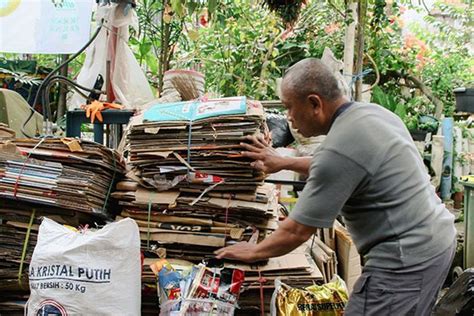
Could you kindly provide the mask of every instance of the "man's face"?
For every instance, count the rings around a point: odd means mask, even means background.
[[[291,88],[290,89],[283,81],[281,89],[281,100],[288,112],[287,115],[292,127],[305,137],[317,136],[323,134],[323,127],[321,105],[313,101],[313,103],[309,97],[298,97]]]

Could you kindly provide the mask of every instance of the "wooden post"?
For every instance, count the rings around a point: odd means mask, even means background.
[[[351,84],[353,72],[354,62],[355,35],[357,22],[357,2],[352,0],[347,6],[349,13],[348,19],[352,19],[352,22],[346,27],[344,43],[344,65],[343,74],[348,85],[352,92],[352,88]]]
[[[367,0],[360,0],[358,3],[358,16],[357,39],[357,57],[356,61],[355,70],[356,75],[362,74],[363,69],[364,47],[364,34],[366,21],[367,9]],[[362,101],[362,87],[363,79],[360,75],[356,82],[355,91],[355,101]]]
[[[165,58],[164,49],[164,42],[165,42],[164,38],[165,28],[164,13],[167,2],[166,0],[162,0],[161,20],[160,27],[160,54],[158,68],[158,89],[160,97],[162,95],[163,87],[164,69]]]
[[[67,87],[64,83],[60,83],[59,86],[59,93],[57,111],[56,122],[60,119],[65,115],[67,106],[66,107],[67,91]],[[68,64],[65,64],[60,70],[60,75],[67,77],[68,73]],[[61,63],[65,62],[69,57],[68,53],[63,55],[61,55]]]

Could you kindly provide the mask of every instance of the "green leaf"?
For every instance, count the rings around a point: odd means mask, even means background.
[[[375,86],[372,90],[372,102],[373,102],[380,105],[393,112],[395,109],[394,105],[391,103],[386,93],[384,93],[382,89],[378,86]]]
[[[158,62],[156,56],[152,54],[147,54],[146,57],[146,62],[150,70],[153,74],[157,74],[158,72]]]
[[[170,0],[171,7],[174,12],[180,17],[183,17],[184,13],[184,8],[183,4],[181,0]]]
[[[199,5],[199,3],[195,1],[186,1],[186,3],[188,11],[188,15],[189,15],[193,14],[198,7]]]
[[[218,4],[218,0],[208,0],[208,13],[210,18],[211,18],[213,14],[216,10]]]
[[[140,43],[135,37],[131,37],[129,40],[130,45],[139,45]]]
[[[407,110],[405,105],[400,103],[398,103],[395,108],[394,113],[399,116],[403,121],[407,115]]]
[[[139,45],[139,49],[141,56],[146,56],[151,49],[152,45],[150,42],[145,42],[147,43],[142,43]]]

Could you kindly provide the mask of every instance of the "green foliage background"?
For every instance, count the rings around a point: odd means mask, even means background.
[[[218,96],[246,95],[256,99],[277,99],[276,82],[293,63],[305,57],[321,57],[324,48],[329,47],[340,60],[343,55],[345,26],[351,22],[343,0],[308,0],[291,32],[286,23],[259,0],[138,0],[136,8],[140,24],[139,30],[131,35],[130,44],[140,64],[146,72],[151,84],[158,91],[160,84],[160,76],[167,68],[193,68],[205,73],[207,91]],[[472,1],[465,0],[463,5],[444,4],[441,0],[426,18],[429,28],[414,25],[410,30],[416,41],[407,46],[406,36],[402,34],[400,18],[403,9],[414,7],[409,0],[388,1],[382,0],[366,0],[368,4],[368,21],[365,32],[365,53],[373,58],[375,65],[365,58],[364,69],[378,69],[380,81],[372,91],[373,100],[397,113],[412,128],[416,128],[419,115],[433,115],[435,105],[416,88],[406,82],[405,76],[415,76],[432,91],[432,95],[443,102],[445,115],[453,114],[455,101],[452,89],[462,86],[474,86],[473,29],[473,14]],[[58,63],[58,57],[51,55],[34,55],[29,57],[38,60],[39,65],[52,68]],[[80,70],[84,55],[69,65],[71,78]],[[366,83],[373,84],[376,80],[375,71],[363,78]],[[15,59],[19,55],[3,54],[2,58]],[[163,62],[163,49],[167,49],[167,60]],[[434,11],[442,13],[443,17],[435,16]],[[418,10],[425,9],[417,6]]]

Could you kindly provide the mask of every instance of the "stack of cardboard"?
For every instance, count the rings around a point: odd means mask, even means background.
[[[143,248],[147,257],[179,258],[195,262],[214,257],[213,252],[221,247],[252,238],[261,240],[277,227],[277,203],[275,185],[263,184],[264,173],[255,171],[251,166],[252,160],[242,156],[240,143],[246,141],[245,136],[265,134],[264,110],[259,103],[248,101],[244,96],[215,100],[183,102],[153,105],[141,115],[134,118],[129,127],[125,149],[130,169],[127,175],[130,180],[119,183],[113,195],[124,209],[119,217],[130,217],[136,220],[140,228]],[[145,273],[142,281],[144,289],[142,301],[144,314],[156,303],[155,280]]]
[[[214,258],[213,252],[218,248],[241,241],[261,241],[277,228],[277,194],[274,184],[263,184],[264,174],[252,168],[250,159],[243,157],[241,142],[245,142],[247,135],[265,134],[267,130],[261,105],[240,97],[198,102],[184,102],[152,106],[141,116],[136,117],[130,127],[125,148],[131,169],[128,174],[129,180],[119,183],[113,195],[123,207],[121,217],[131,217],[136,220],[142,233],[142,245],[145,250],[152,251],[158,256],[183,259],[198,262],[206,258]],[[240,304],[245,310],[260,308],[260,289],[264,292],[264,300],[267,312],[276,277],[280,277],[289,284],[304,286],[323,281],[317,265],[300,249],[290,254],[258,265],[228,265],[246,271],[245,289]],[[144,273],[143,282],[146,290],[152,289],[154,281],[148,273]],[[143,306],[147,311],[152,302],[144,293]]]
[[[198,193],[214,184],[213,191],[254,191],[262,182],[264,175],[251,167],[251,160],[242,156],[240,143],[245,140],[245,135],[255,135],[265,132],[264,111],[260,103],[247,101],[244,97],[211,100],[200,102],[184,102],[165,104],[158,104],[149,108],[142,116],[137,116],[133,121],[129,131],[126,150],[129,154],[129,162],[134,174],[143,186],[157,189],[161,191],[182,188]]]
[[[167,257],[180,258],[197,261],[207,256],[212,256],[213,251],[230,243],[246,240],[257,230],[262,240],[267,231],[276,227],[275,221],[277,205],[274,185],[263,185],[264,174],[251,167],[252,160],[242,156],[241,144],[247,135],[257,135],[265,133],[264,111],[260,103],[250,101],[243,97],[236,97],[203,101],[195,101],[153,105],[140,116],[135,117],[129,129],[125,149],[131,169],[128,175],[131,181],[119,183],[118,191],[113,194],[124,208],[121,216],[134,218],[141,228],[143,242],[148,250],[153,243],[157,248],[166,249]]]
[[[337,256],[336,251],[329,246],[325,243],[316,235],[305,243],[310,247],[311,255],[318,267],[322,274],[325,283],[330,282],[334,275],[337,274]]]
[[[348,231],[342,224],[335,220],[334,229],[335,227],[336,237],[337,252],[338,262],[338,273],[343,279],[346,283],[349,293],[351,293],[353,289],[355,283],[361,274],[362,271],[361,258],[353,241]]]
[[[274,185],[266,184],[259,187],[254,195],[254,199],[258,196],[259,201],[241,200],[251,196],[248,194],[236,194],[227,198],[222,197],[222,192],[210,192],[194,203],[196,196],[186,192],[176,190],[160,192],[143,188],[132,182],[120,182],[117,186],[118,190],[111,195],[124,207],[122,212],[118,218],[130,217],[136,220],[139,226],[144,250],[152,247],[165,250],[168,257],[197,261],[213,256],[213,251],[228,244],[250,239],[253,233],[257,230],[261,239],[277,227],[275,216],[277,208]]]
[[[28,295],[28,266],[37,238],[38,227],[42,217],[46,216],[60,223],[72,226],[102,224],[107,214],[106,206],[109,192],[113,190],[113,180],[122,177],[124,165],[119,155],[98,144],[74,140],[42,139],[12,139],[0,143],[0,314],[19,314],[23,312],[23,304]]]
[[[114,182],[121,178],[125,168],[122,158],[118,153],[98,144],[91,142],[80,141],[73,139],[14,139],[14,140],[0,144],[0,197],[9,199],[54,206],[62,208],[94,213],[104,213]]]
[[[14,131],[8,127],[9,126],[3,123],[0,123],[0,139],[14,138],[15,136],[15,131]]]
[[[225,267],[237,268],[245,271],[246,276],[244,286],[244,290],[241,295],[239,302],[241,308],[240,314],[244,315],[259,314],[263,300],[263,307],[265,312],[269,312],[271,297],[275,288],[274,283],[277,278],[286,284],[295,287],[305,287],[310,285],[323,283],[323,276],[315,263],[310,256],[309,247],[302,245],[290,253],[280,257],[269,259],[267,262],[255,264],[234,264],[228,263]]]

